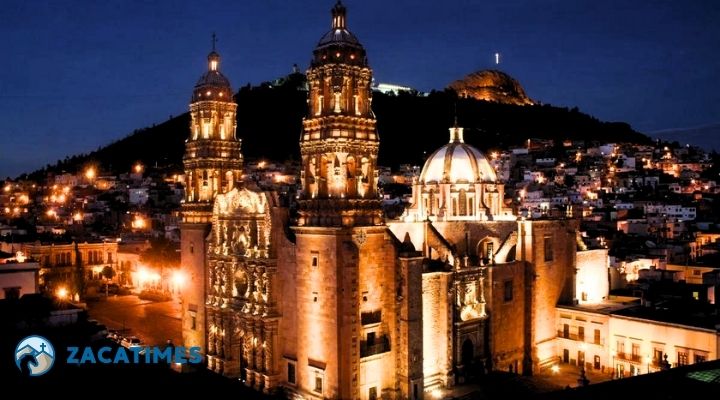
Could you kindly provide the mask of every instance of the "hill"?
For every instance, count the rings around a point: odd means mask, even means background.
[[[649,134],[655,137],[669,141],[677,141],[682,144],[690,143],[710,151],[720,151],[720,124],[716,123],[703,126],[687,128],[669,129],[652,132]]]
[[[378,164],[392,166],[404,163],[422,164],[426,155],[448,141],[448,130],[457,108],[459,124],[466,128],[465,140],[483,150],[522,144],[529,138],[562,140],[566,139],[587,141],[650,143],[650,138],[633,130],[628,124],[602,122],[575,109],[560,108],[547,105],[530,105],[522,106],[487,102],[469,98],[458,98],[454,91],[441,91],[422,96],[410,93],[394,94],[373,93],[373,109],[376,115],[381,142]],[[264,84],[254,87],[247,86],[240,89],[236,95],[238,106],[238,135],[243,141],[243,154],[248,159],[264,158],[274,160],[299,159],[299,138],[306,109],[306,93],[293,80],[283,80],[281,85]],[[189,114],[185,113],[154,126],[137,130],[126,137],[88,154],[74,155],[31,174],[30,178],[40,178],[48,172],[75,172],[94,162],[104,171],[115,173],[128,171],[134,163],[140,161],[147,165],[157,165],[171,170],[182,171],[182,158],[185,140],[189,132]]]

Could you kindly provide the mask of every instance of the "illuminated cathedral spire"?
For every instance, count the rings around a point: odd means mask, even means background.
[[[379,142],[374,115],[371,108],[372,94],[371,90],[372,70],[368,67],[366,53],[362,45],[346,27],[346,8],[339,2],[332,8],[332,29],[322,36],[314,51],[310,68],[307,72],[309,112],[303,122],[303,133],[300,143],[303,166],[299,225],[355,226],[360,225],[376,225],[382,221],[377,189],[378,176],[376,167]],[[332,215],[324,215],[331,208],[335,210]],[[328,207],[329,201],[336,205]],[[342,203],[336,199],[346,199]]]
[[[186,153],[184,159],[186,174],[186,203],[202,202],[207,203],[211,202],[216,194],[227,192],[238,185],[242,172],[242,156],[240,150],[241,143],[236,137],[236,113],[237,105],[233,99],[233,90],[229,81],[220,71],[220,56],[216,49],[216,35],[212,35],[212,49],[207,58],[208,68],[195,85],[190,106],[191,124],[190,135],[186,143]]]

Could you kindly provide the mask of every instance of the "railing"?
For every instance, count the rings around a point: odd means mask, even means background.
[[[641,355],[628,353],[617,353],[617,358],[622,360],[640,363],[642,362],[642,358]]]
[[[390,351],[390,344],[389,340],[387,336],[382,336],[377,338],[373,344],[368,344],[367,341],[360,341],[360,354],[361,358],[383,353]]]
[[[580,339],[579,335],[570,333],[564,334],[566,333],[562,331],[558,331],[557,335],[558,337],[573,340],[583,340],[581,339]]]

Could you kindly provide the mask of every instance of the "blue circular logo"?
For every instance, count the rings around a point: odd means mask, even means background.
[[[54,363],[55,353],[53,346],[46,338],[39,336],[33,335],[27,337],[20,341],[16,348],[15,355],[15,362],[20,371],[30,376],[39,376],[44,374],[51,369]]]

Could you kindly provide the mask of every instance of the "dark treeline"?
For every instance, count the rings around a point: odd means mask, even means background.
[[[457,113],[458,123],[465,128],[465,141],[483,150],[521,145],[529,138],[562,140],[566,139],[587,141],[650,143],[650,138],[633,130],[628,124],[602,122],[575,109],[560,108],[547,105],[523,106],[506,105],[469,99],[458,99],[453,91],[436,91],[426,96],[404,93],[398,95],[373,93],[373,109],[376,114],[381,141],[379,164],[393,166],[403,163],[421,164],[427,154],[448,141],[448,129]],[[246,86],[237,91],[236,99],[238,106],[238,135],[243,141],[243,155],[249,159],[263,158],[279,161],[299,158],[299,140],[302,127],[302,118],[306,112],[306,92],[296,89],[301,85],[295,84]],[[184,152],[184,143],[189,133],[189,114],[185,113],[157,125],[135,131],[126,137],[88,154],[74,155],[31,174],[30,178],[39,178],[48,172],[76,172],[92,162],[106,172],[117,173],[129,171],[132,165],[139,161],[150,167],[157,165],[167,170],[182,171],[182,156]]]

